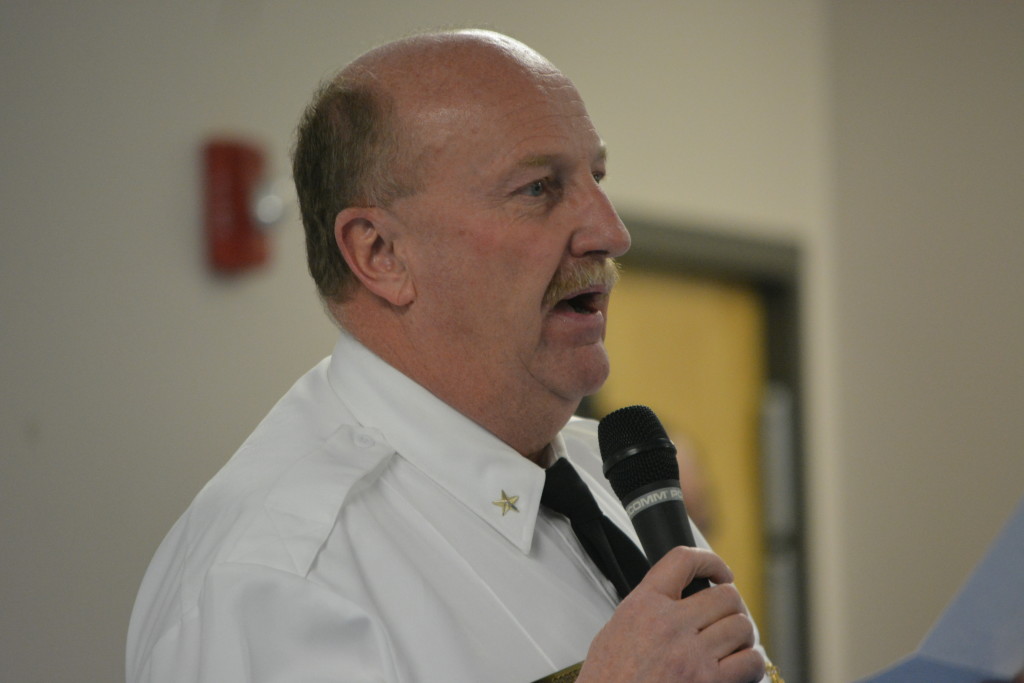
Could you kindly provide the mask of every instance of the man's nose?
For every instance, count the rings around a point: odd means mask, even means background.
[[[603,189],[595,183],[589,188],[586,196],[580,203],[579,212],[575,218],[578,222],[573,234],[571,249],[573,256],[580,257],[588,255],[601,255],[615,259],[628,251],[631,241],[629,233]]]

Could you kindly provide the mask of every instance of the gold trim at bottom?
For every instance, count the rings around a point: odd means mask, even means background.
[[[583,663],[581,662],[537,680],[533,683],[573,683],[577,679]]]

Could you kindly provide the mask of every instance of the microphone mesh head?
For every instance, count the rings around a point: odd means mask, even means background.
[[[649,407],[639,405],[618,409],[601,420],[598,427],[598,438],[606,475],[614,491],[621,499],[637,489],[659,481],[678,480],[679,476],[675,449],[659,419]]]

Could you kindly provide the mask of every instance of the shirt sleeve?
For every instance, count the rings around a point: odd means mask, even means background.
[[[362,607],[301,576],[257,565],[229,564],[215,566],[205,580],[198,604],[155,645],[140,675],[131,683],[294,683],[398,681],[386,633]]]

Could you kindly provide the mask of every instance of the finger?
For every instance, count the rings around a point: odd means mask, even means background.
[[[678,546],[670,551],[650,569],[640,585],[676,599],[687,585],[694,579],[699,577],[708,578],[717,584],[732,583],[733,574],[726,564],[716,555],[708,550]]]
[[[755,641],[752,621],[744,614],[732,614],[717,621],[701,631],[700,639],[704,648],[718,660],[724,659],[736,652],[753,647]]]
[[[679,609],[688,609],[699,615],[698,619],[694,621],[695,626],[702,631],[721,620],[733,615],[740,615],[749,616],[746,607],[737,589],[731,584],[717,584],[680,602]]]
[[[761,681],[765,674],[765,660],[759,651],[748,648],[732,654],[720,660],[719,665],[719,680],[740,682]]]

